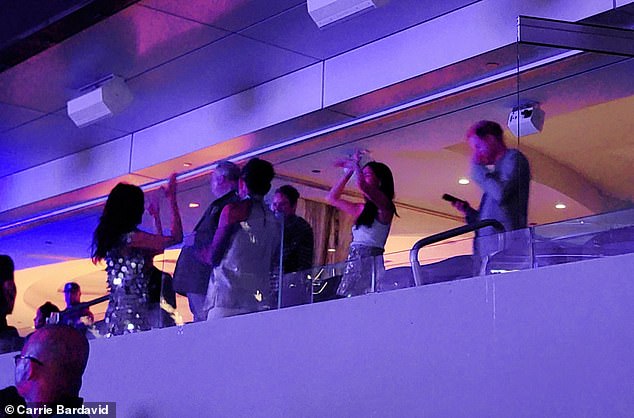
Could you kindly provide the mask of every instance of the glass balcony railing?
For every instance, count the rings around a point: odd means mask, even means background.
[[[630,253],[634,253],[634,208],[536,226],[520,230],[473,238],[470,233],[422,247],[416,254],[418,263],[413,267],[421,272],[421,286],[490,274],[497,274]],[[241,254],[233,253],[235,264],[223,263],[219,269],[225,268],[232,277],[230,281],[224,273],[215,278],[216,288],[209,294],[206,309],[217,308],[211,316],[215,319],[222,317],[290,307],[407,288],[416,286],[412,265],[407,259],[408,252],[404,251],[356,260],[323,265],[296,272],[280,274],[279,263],[274,262],[282,249],[281,242],[275,240],[270,249],[272,260],[263,267],[262,256],[254,257],[252,252]],[[51,316],[50,322],[68,323],[74,321],[84,328],[89,339],[109,337],[119,334],[175,326],[182,332],[184,324],[192,320],[186,299],[174,292],[172,254],[155,260],[157,274],[150,287],[151,302],[144,311],[147,316],[147,326],[137,329],[137,324],[132,317],[113,328],[112,315],[106,308],[110,297],[106,295]],[[253,229],[243,225],[244,239],[263,251],[268,251],[259,244]],[[88,308],[94,311],[94,321],[81,314]],[[227,294],[240,300],[239,304],[227,304]],[[476,255],[464,249],[468,246],[477,248]],[[135,310],[134,302],[121,308]],[[4,347],[10,351],[16,348],[12,345]]]
[[[464,243],[462,239],[453,239],[449,242],[441,242],[422,248],[418,254],[419,268],[423,276],[423,284],[431,284],[489,274],[498,274],[615,255],[634,253],[634,209],[591,216],[476,238],[476,242],[482,238],[486,243],[477,255],[460,253]],[[364,276],[357,278],[364,282],[366,291],[353,294],[345,292],[346,273],[355,269],[350,261],[320,266],[307,270],[283,275],[280,281],[279,307],[283,308],[370,293],[382,292],[416,286],[411,265],[402,263],[392,263],[391,267],[385,268],[387,259],[398,259],[398,253],[375,257],[367,257],[363,262],[367,268]],[[433,253],[434,257],[429,258],[429,253]]]

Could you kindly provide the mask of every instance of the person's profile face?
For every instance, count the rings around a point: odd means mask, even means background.
[[[481,138],[474,134],[468,137],[468,141],[472,152],[473,159],[476,163],[485,165],[492,164],[494,156],[495,150],[490,140],[485,139]]]
[[[6,308],[4,313],[8,315],[12,313],[14,308],[17,289],[14,280],[7,280],[2,283],[2,288],[1,288],[3,299],[6,304]]]
[[[29,373],[31,365],[31,360],[22,358],[16,359],[14,375],[15,379],[15,385],[18,391],[21,396],[25,396],[28,389],[29,383]],[[33,356],[32,349],[29,343],[28,337],[27,340],[21,352],[21,356]]]
[[[38,329],[42,327],[46,324],[46,320],[40,309],[36,310],[36,315],[33,321],[34,321],[34,329]]]
[[[28,373],[27,368],[31,365],[27,364],[27,360],[18,360],[15,365],[15,370],[14,374],[16,387],[20,395],[24,396],[25,392],[24,391],[25,384],[29,380],[27,379]]]
[[[271,208],[274,212],[278,213],[282,213],[286,217],[294,214],[296,207],[292,206],[287,196],[281,193],[275,193],[272,201]]]
[[[370,167],[367,166],[363,168],[362,173],[365,182],[368,184],[378,188],[380,185],[380,181],[378,177],[376,176],[374,172]]]
[[[212,172],[210,183],[211,189],[212,194],[217,197],[219,196],[220,192],[219,193],[219,188],[221,187],[224,182],[224,177],[221,173],[216,170]]]
[[[78,288],[77,290],[69,290],[64,292],[66,305],[68,306],[79,303],[81,298],[81,292]]]
[[[242,177],[239,179],[238,186],[238,193],[240,198],[242,199],[246,198],[249,194],[249,191],[247,186],[246,183]]]

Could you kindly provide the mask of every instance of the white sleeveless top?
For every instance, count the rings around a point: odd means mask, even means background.
[[[390,229],[391,223],[386,225],[381,223],[375,218],[373,222],[370,226],[362,225],[359,226],[355,225],[352,228],[352,237],[353,237],[351,245],[361,245],[369,247],[373,247],[384,248]]]

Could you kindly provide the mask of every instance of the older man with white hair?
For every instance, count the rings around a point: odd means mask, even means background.
[[[192,246],[187,246],[183,248],[176,265],[174,275],[174,290],[188,297],[189,306],[195,321],[202,321],[207,319],[207,313],[205,306],[205,299],[212,271],[212,266],[204,262],[205,252],[209,251],[217,228],[221,212],[226,205],[239,200],[236,192],[241,169],[235,164],[228,161],[219,161],[211,176],[211,190],[216,199],[208,207],[194,229],[194,242]]]

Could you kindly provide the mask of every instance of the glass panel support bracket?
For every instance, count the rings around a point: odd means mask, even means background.
[[[517,22],[518,34],[517,38],[519,43],[590,52],[602,53],[630,57],[634,57],[634,30],[590,24],[586,24],[525,16],[519,16]]]

